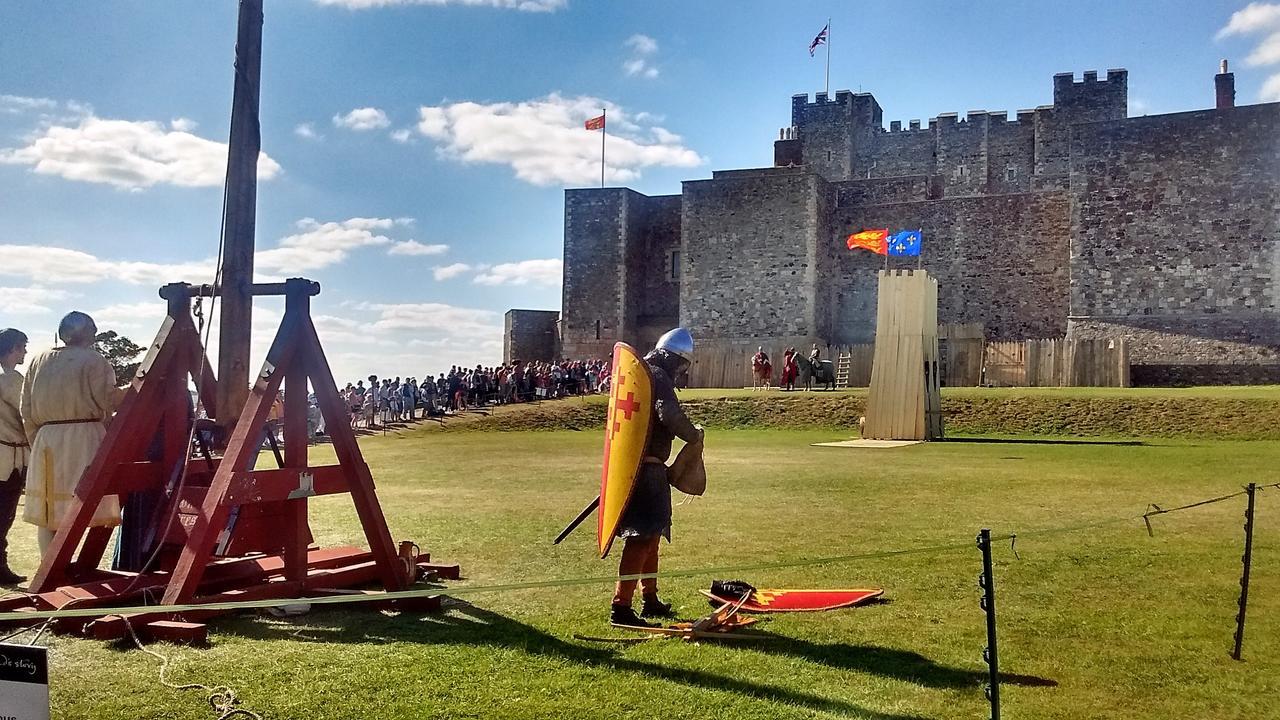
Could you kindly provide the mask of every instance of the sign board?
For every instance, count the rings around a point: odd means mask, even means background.
[[[48,684],[47,648],[23,645],[0,644],[0,720],[50,720],[50,704]]]

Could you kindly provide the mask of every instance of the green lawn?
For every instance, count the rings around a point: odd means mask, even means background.
[[[1003,542],[995,554],[1006,718],[1263,718],[1280,716],[1280,492],[1261,493],[1245,663],[1229,659],[1238,586],[1243,498],[1155,519],[1154,539],[1136,522],[1038,538],[1032,531],[1139,513],[1152,501],[1167,507],[1233,491],[1247,481],[1276,482],[1277,442],[1154,442],[1148,445],[946,442],[892,450],[815,448],[808,443],[839,438],[838,431],[712,431],[708,437],[709,494],[675,509],[674,543],[663,547],[663,568],[673,570],[819,557],[959,542],[965,547],[942,553],[746,573],[741,577],[761,587],[883,586],[888,603],[852,610],[778,617],[764,625],[778,640],[750,645],[692,644],[660,640],[623,648],[573,640],[573,633],[615,635],[604,623],[610,586],[581,586],[468,596],[440,617],[329,610],[287,621],[246,614],[214,621],[209,649],[159,646],[174,659],[171,680],[231,684],[249,706],[270,718],[817,718],[987,718],[980,653],[986,638],[975,584],[981,557],[970,541],[980,527],[1020,534],[1017,560]],[[609,574],[617,565],[593,558],[594,532],[583,529],[557,548],[549,540],[595,493],[601,442],[597,432],[419,432],[362,440],[395,538],[414,538],[438,559],[461,562],[468,585]],[[157,684],[155,659],[94,641],[52,637],[54,717],[63,718],[212,718],[198,693],[173,692]],[[321,544],[356,542],[361,535],[348,501],[330,497],[312,504],[312,526]],[[666,581],[663,593],[690,616],[708,610],[696,591],[720,574]],[[23,525],[16,552],[21,570],[31,571],[32,550]]]

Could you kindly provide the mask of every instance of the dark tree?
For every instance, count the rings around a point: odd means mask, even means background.
[[[138,345],[125,336],[120,335],[114,331],[106,331],[98,334],[95,339],[95,349],[109,361],[115,371],[117,382],[123,384],[131,381],[141,362],[138,358],[146,349]]]

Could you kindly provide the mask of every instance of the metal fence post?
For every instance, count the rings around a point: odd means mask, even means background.
[[[1247,497],[1247,507],[1245,513],[1245,541],[1244,552],[1242,557],[1243,569],[1240,582],[1241,590],[1238,605],[1239,605],[1232,657],[1237,661],[1242,660],[1242,653],[1251,565],[1256,489],[1256,483],[1251,483],[1246,487]]]
[[[979,605],[985,612],[987,644],[983,652],[983,658],[989,668],[989,680],[984,692],[991,706],[991,720],[1000,720],[999,676],[996,625],[996,608],[994,579],[992,564],[990,530],[983,528],[977,538],[977,545],[982,554],[983,570],[978,581],[982,594]]]

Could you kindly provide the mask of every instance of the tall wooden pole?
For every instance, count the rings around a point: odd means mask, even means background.
[[[235,58],[235,76],[228,156],[224,224],[224,243],[221,268],[221,316],[219,332],[217,419],[227,438],[245,404],[249,391],[249,366],[252,320],[252,287],[254,266],[257,164],[260,151],[259,103],[263,10],[263,0],[240,0]]]

